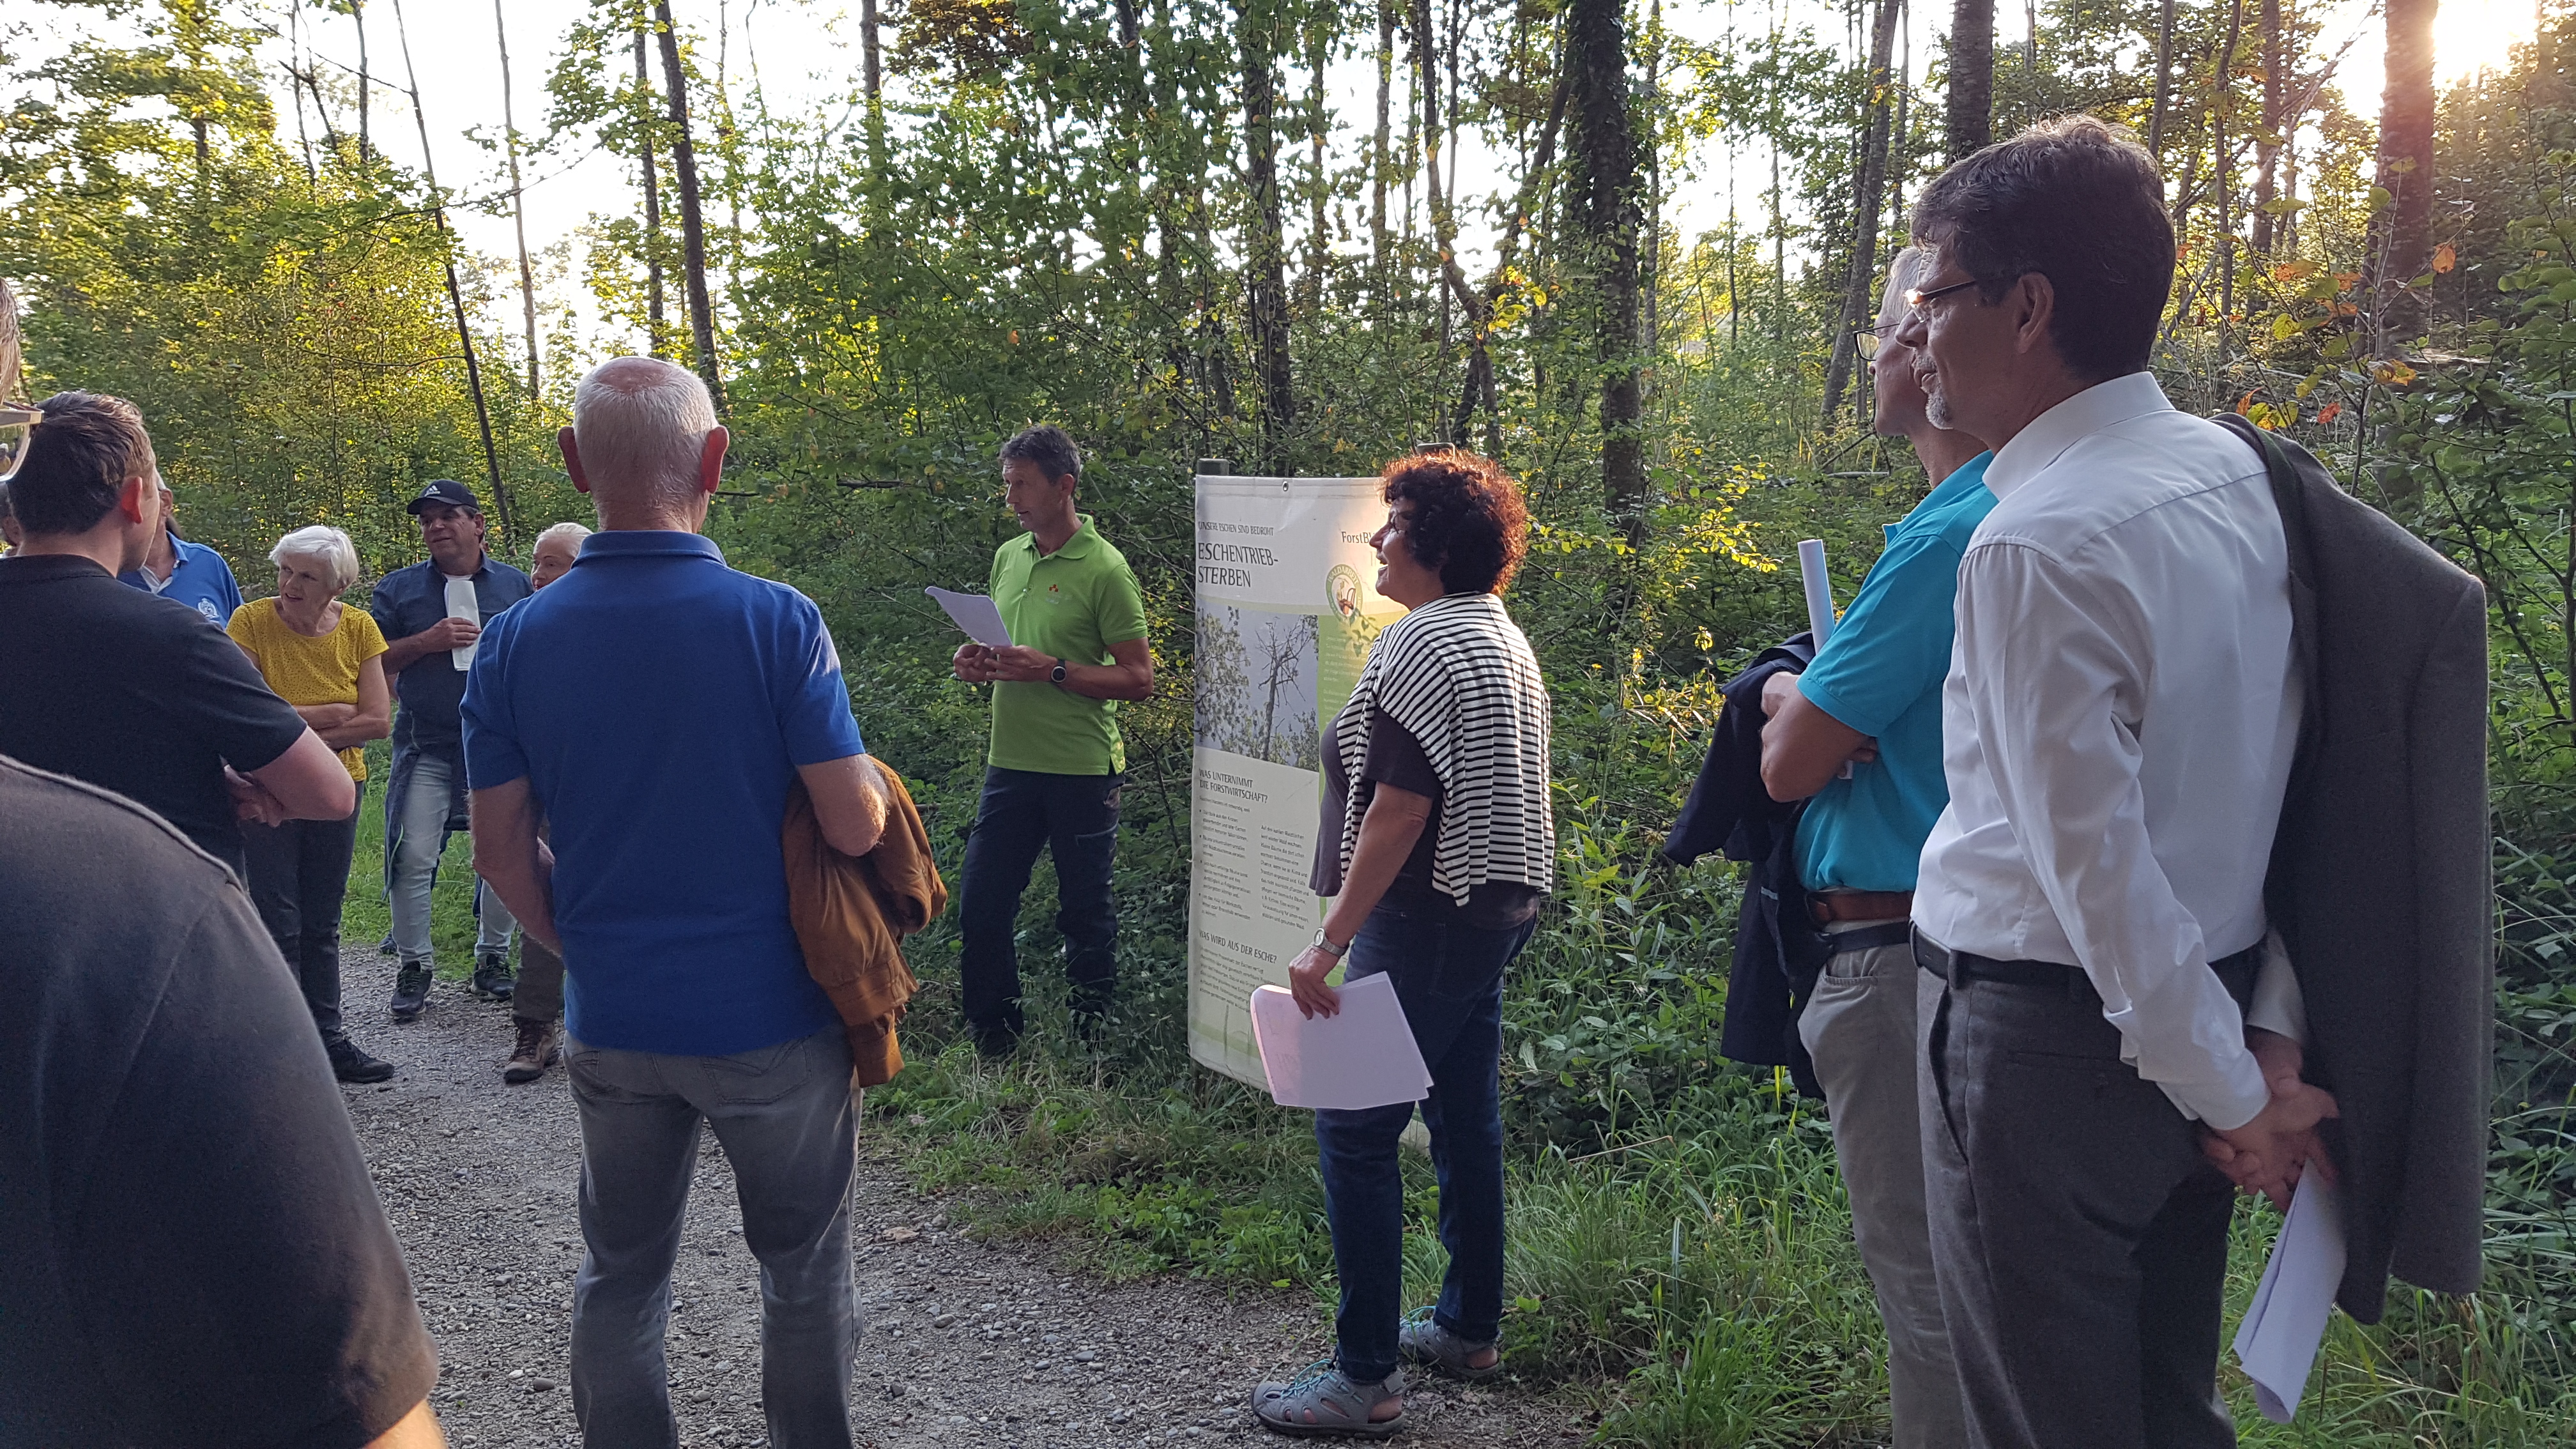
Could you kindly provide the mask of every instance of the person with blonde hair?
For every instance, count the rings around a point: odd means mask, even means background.
[[[232,614],[227,631],[257,665],[263,678],[338,755],[362,798],[367,772],[363,746],[390,733],[391,695],[381,660],[387,644],[370,612],[345,605],[339,596],[358,581],[360,565],[351,539],[339,529],[318,525],[287,533],[269,553],[277,569],[277,596],[246,603]],[[340,924],[358,817],[355,803],[345,818],[244,825],[248,889],[261,920],[296,976],[335,1072],[343,1082],[380,1082],[394,1075],[394,1067],[359,1048],[342,1030],[339,962]]]

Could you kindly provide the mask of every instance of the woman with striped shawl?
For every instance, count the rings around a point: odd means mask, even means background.
[[[1554,837],[1548,790],[1550,704],[1531,648],[1499,598],[1525,553],[1529,521],[1517,484],[1492,461],[1461,450],[1439,450],[1400,458],[1383,475],[1390,517],[1372,540],[1380,559],[1377,592],[1410,610],[1377,639],[1349,702],[1325,731],[1323,815],[1312,885],[1334,901],[1313,945],[1291,965],[1291,990],[1308,1016],[1338,1012],[1338,993],[1325,979],[1347,957],[1347,980],[1388,973],[1434,1080],[1422,1107],[1440,1188],[1439,1234],[1451,1257],[1439,1303],[1401,1316],[1402,1190],[1397,1144],[1413,1105],[1317,1113],[1321,1167],[1341,1287],[1337,1353],[1288,1382],[1261,1384],[1253,1407],[1269,1428],[1292,1435],[1388,1437],[1404,1425],[1402,1361],[1473,1380],[1498,1373],[1504,1254],[1499,1070],[1503,971],[1532,937],[1540,904],[1552,884]]]

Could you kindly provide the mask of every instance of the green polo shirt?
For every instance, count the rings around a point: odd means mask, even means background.
[[[1034,534],[1023,534],[998,548],[987,585],[1014,642],[1074,663],[1111,664],[1110,646],[1146,637],[1147,629],[1138,581],[1121,553],[1096,532],[1088,515],[1079,515],[1079,530],[1053,554],[1039,554]],[[1052,774],[1107,775],[1124,770],[1123,743],[1115,721],[1116,702],[1092,699],[1042,681],[995,683],[989,761],[995,767]]]

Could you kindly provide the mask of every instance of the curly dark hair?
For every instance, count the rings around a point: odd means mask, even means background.
[[[1411,501],[1415,511],[1405,532],[1408,549],[1417,561],[1438,571],[1445,590],[1450,593],[1502,593],[1521,564],[1528,547],[1529,520],[1520,485],[1495,461],[1464,449],[1440,448],[1413,453],[1389,463],[1382,473],[1383,496],[1389,504]]]

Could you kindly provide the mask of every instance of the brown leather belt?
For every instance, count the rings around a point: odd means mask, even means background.
[[[1909,919],[1913,898],[1913,892],[1879,892],[1837,891],[1828,893],[1811,893],[1808,897],[1810,917],[1819,926],[1848,921],[1893,921]]]

